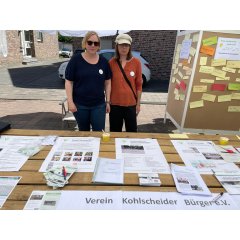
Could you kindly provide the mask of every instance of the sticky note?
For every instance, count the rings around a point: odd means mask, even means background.
[[[213,56],[215,52],[215,48],[207,46],[201,46],[200,51],[200,52],[205,54],[208,55]]]
[[[182,63],[178,63],[178,67],[182,67],[183,64]]]
[[[214,102],[216,98],[216,95],[211,94],[203,93],[202,98],[202,100],[211,101],[209,102]]]
[[[182,80],[183,77],[183,74],[179,71],[178,70],[178,74]]]
[[[187,80],[191,77],[187,76],[184,76],[183,79],[185,80]]]
[[[240,112],[240,106],[229,106],[228,108],[228,112]]]
[[[195,55],[196,51],[196,49],[192,47],[190,49],[190,55],[193,56]]]
[[[183,101],[185,100],[185,94],[180,94],[180,100]]]
[[[225,67],[223,67],[222,70],[227,72],[234,73],[236,72],[236,69]]]
[[[214,68],[215,67],[205,66],[201,66],[199,72],[204,73],[211,74],[213,72]]]
[[[240,82],[240,78],[236,78],[235,80],[236,82]]]
[[[194,34],[193,37],[192,42],[198,42],[199,36],[199,32],[198,34]]]
[[[197,108],[205,106],[204,105],[204,104],[203,100],[198,101],[190,102],[190,106],[191,110],[193,108]]]
[[[212,72],[211,71],[211,75],[222,78],[225,78],[226,74],[227,73],[223,71],[218,69],[214,68]]]
[[[180,95],[178,94],[175,95],[175,100],[180,100]]]
[[[175,77],[172,77],[172,83],[175,83],[176,80]]]
[[[189,55],[188,62],[190,65],[191,61],[192,57],[190,56]]]
[[[207,59],[209,58],[205,57],[200,57],[200,65],[203,66],[207,64]]]
[[[230,94],[226,95],[222,95],[218,96],[218,102],[227,102],[232,100],[232,95]]]
[[[236,100],[240,100],[240,93],[232,93],[232,99]]]
[[[214,61],[214,58],[211,62],[211,66],[225,66],[226,64],[226,59],[215,59]]]
[[[236,91],[240,90],[240,83],[229,83],[228,86],[228,90],[232,90]]]
[[[180,84],[180,88],[185,91],[186,89],[186,85],[184,81],[181,81]]]
[[[197,85],[193,86],[193,92],[206,92],[207,90],[207,85]]]
[[[200,79],[200,82],[203,83],[214,83],[214,80],[212,79]]]
[[[217,84],[215,83],[211,85],[211,91],[225,91],[226,85],[227,84]]]
[[[240,68],[240,61],[227,61],[227,63],[226,67],[231,68]]]
[[[172,67],[173,70],[175,70],[177,66],[176,64],[173,64]]]
[[[179,90],[176,88],[175,87],[174,92],[175,96],[177,94],[178,95],[179,94]]]
[[[212,37],[205,39],[202,41],[204,46],[208,46],[212,45],[217,44],[217,40],[218,40],[217,36],[213,36],[215,37]]]
[[[178,68],[174,70],[174,75],[178,73]]]
[[[186,40],[190,39],[191,34],[189,33],[190,34],[186,34],[184,38],[184,40]]]
[[[186,135],[188,134],[169,134],[170,138],[174,138],[177,139],[175,138],[182,139],[186,139],[190,138]]]
[[[216,80],[221,81],[225,81],[228,80],[226,81],[230,80],[230,77],[220,78],[221,77],[216,77]]]

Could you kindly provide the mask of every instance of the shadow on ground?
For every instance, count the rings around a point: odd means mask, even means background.
[[[153,119],[153,121],[154,123],[138,125],[138,132],[153,133],[173,133],[173,130],[176,130],[176,128],[175,126],[170,119],[166,119],[166,123],[164,125],[164,119],[162,118],[155,118],[157,119]]]
[[[11,128],[18,129],[31,129],[52,130],[61,130],[63,126],[62,123],[62,117],[60,113],[46,112],[38,112],[36,113],[22,114],[12,115],[8,115],[4,117],[0,118],[1,121],[7,122],[11,124]]]
[[[60,65],[63,62],[56,62],[58,63],[48,64],[50,65],[33,66],[18,68],[12,68],[8,69],[8,70],[13,86],[21,88],[33,88],[54,89],[64,89],[64,81],[59,78],[58,75],[58,69]]]

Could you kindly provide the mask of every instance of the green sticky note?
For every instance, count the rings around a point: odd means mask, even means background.
[[[203,40],[203,44],[204,46],[208,46],[212,45],[217,44],[217,40],[218,40],[217,36],[213,36],[215,37],[211,37]]]
[[[240,83],[229,83],[228,86],[228,90],[236,90],[236,91],[240,90]]]

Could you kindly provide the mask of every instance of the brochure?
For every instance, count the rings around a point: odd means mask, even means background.
[[[98,158],[96,163],[92,180],[93,183],[100,183],[119,184],[123,184],[124,182],[124,160],[122,159],[99,158]]]
[[[161,180],[160,182],[159,176],[158,174],[144,173],[140,173],[139,175],[138,173],[139,180],[139,184],[143,186],[160,186],[161,184]]]
[[[204,182],[197,170],[192,167],[180,166],[173,164],[171,164],[171,168],[173,177],[176,185],[177,191],[181,193],[186,194],[201,195],[210,196],[212,195],[207,186]]]

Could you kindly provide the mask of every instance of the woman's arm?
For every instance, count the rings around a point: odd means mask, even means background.
[[[77,110],[76,105],[74,104],[72,95],[73,91],[73,82],[66,79],[65,82],[65,88],[67,97],[68,107],[71,112],[76,112]]]
[[[111,79],[107,79],[109,80],[105,80],[105,88],[106,104],[106,113],[109,113],[110,111],[110,102],[111,86]]]

